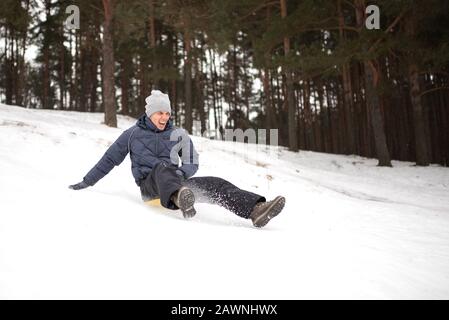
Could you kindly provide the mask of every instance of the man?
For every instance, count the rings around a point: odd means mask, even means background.
[[[204,202],[217,204],[244,218],[252,220],[253,225],[260,228],[264,226],[274,217],[280,213],[285,204],[285,198],[280,196],[269,202],[263,197],[254,193],[240,189],[226,180],[216,177],[192,177],[198,169],[198,155],[189,136],[184,130],[174,127],[170,119],[171,111],[170,101],[167,95],[158,90],[153,90],[146,100],[146,114],[140,117],[135,125],[123,132],[119,137],[109,148],[101,159],[87,174],[80,183],[68,187],[74,190],[79,190],[93,185],[101,179],[122,162],[129,152],[132,165],[132,172],[136,183],[140,188],[143,201],[159,198],[163,207],[175,210],[180,208],[185,218],[192,218],[196,213],[194,206],[195,200]]]

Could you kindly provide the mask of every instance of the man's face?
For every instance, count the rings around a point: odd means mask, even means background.
[[[150,117],[150,119],[155,126],[160,130],[164,130],[165,127],[169,119],[170,115],[170,113],[168,112],[164,112],[161,111],[153,113]]]

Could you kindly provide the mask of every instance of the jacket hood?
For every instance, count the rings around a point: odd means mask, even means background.
[[[166,125],[166,127],[162,130],[158,129],[152,122],[145,113],[143,115],[139,117],[136,123],[136,125],[144,129],[149,130],[156,132],[162,132],[171,129],[173,126],[173,120],[170,118]]]

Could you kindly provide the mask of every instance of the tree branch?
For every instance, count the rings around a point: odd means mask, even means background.
[[[266,3],[263,3],[259,5],[259,6],[252,10],[247,14],[244,16],[239,18],[240,21],[245,19],[258,11],[264,8],[269,6],[273,6],[278,4],[278,0]]]
[[[306,28],[298,30],[301,32],[314,31],[322,31],[337,30],[341,28],[339,27],[315,27],[311,28]],[[345,30],[357,32],[357,33],[361,31],[358,28],[347,26],[340,27]]]
[[[350,6],[355,10],[356,10],[356,6],[350,1],[348,0],[343,1]]]
[[[89,4],[89,7],[93,8],[95,10],[99,13],[102,14],[104,13],[103,9],[100,8],[92,4]]]
[[[401,12],[390,25],[386,30],[385,29],[384,35],[388,34],[397,24],[400,21],[407,11],[408,10],[405,10]],[[381,37],[369,48],[368,53],[373,51],[378,44],[385,38],[383,37]]]
[[[440,71],[436,70],[424,70],[418,73],[421,75],[426,74],[440,74],[446,76],[448,76],[449,78],[449,72]]]
[[[318,71],[313,73],[308,73],[308,72],[297,75],[296,74],[293,76],[293,80],[294,82],[298,82],[302,80],[312,79],[323,75],[332,70],[338,67],[337,65],[332,65],[328,67],[327,67],[323,70]]]
[[[438,87],[430,89],[420,93],[419,96],[421,97],[426,94],[436,91],[441,90],[449,90],[449,86],[440,86],[442,87]]]

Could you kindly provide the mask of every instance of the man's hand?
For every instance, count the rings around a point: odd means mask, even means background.
[[[179,169],[177,169],[176,172],[177,175],[181,177],[181,179],[185,180],[183,179],[185,179],[184,172]]]
[[[70,189],[77,190],[83,189],[89,187],[89,185],[83,181],[82,182],[72,185],[69,186]]]

